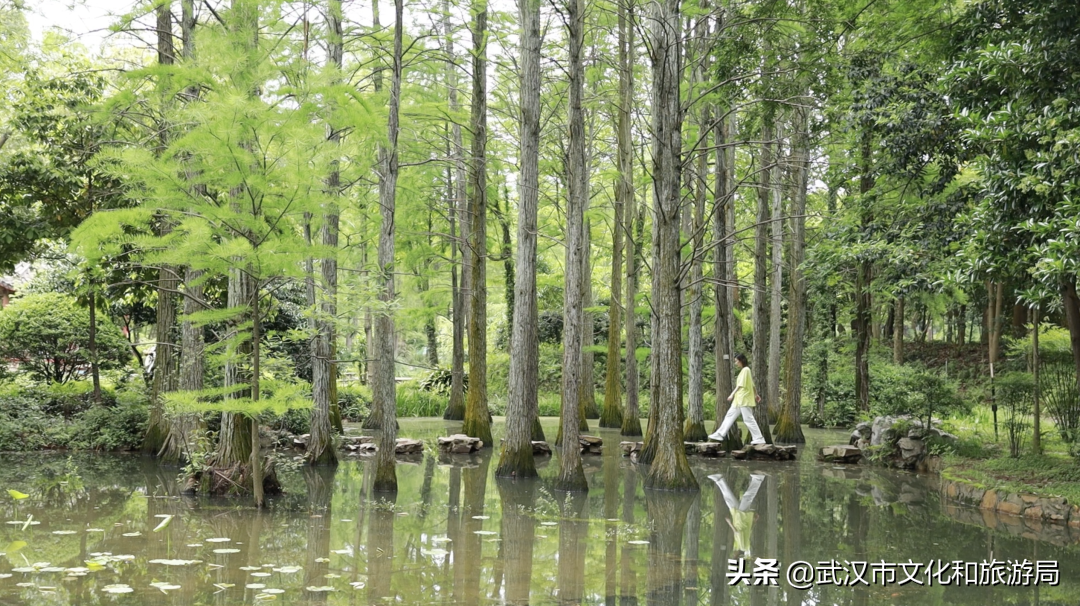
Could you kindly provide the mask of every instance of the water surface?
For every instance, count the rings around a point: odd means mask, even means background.
[[[812,430],[798,461],[782,463],[692,459],[702,492],[691,496],[643,490],[643,471],[620,456],[618,432],[603,430],[605,455],[584,457],[589,494],[569,497],[548,490],[546,481],[556,473],[557,458],[541,458],[539,482],[496,482],[491,454],[441,457],[433,450],[398,465],[399,492],[394,502],[371,496],[368,462],[350,456],[335,470],[294,469],[281,474],[287,492],[262,513],[235,501],[178,498],[177,470],[138,456],[48,453],[0,454],[0,489],[14,488],[34,496],[23,501],[1,498],[0,556],[0,604],[231,604],[272,602],[286,604],[534,604],[777,605],[1080,604],[1080,548],[1056,534],[1008,532],[1005,525],[988,529],[977,515],[942,506],[935,478],[885,470],[825,465],[811,457],[815,447],[844,440],[843,434]],[[827,562],[832,560],[874,562],[1056,560],[1061,584],[1023,587],[898,583],[905,575],[898,570],[895,582],[792,589],[782,574],[792,561]],[[728,585],[729,560],[745,559],[751,572],[756,558],[778,559],[781,573],[777,586]],[[424,438],[451,433],[459,424],[433,420],[402,420],[401,435]],[[549,437],[555,434],[555,419],[544,419]]]

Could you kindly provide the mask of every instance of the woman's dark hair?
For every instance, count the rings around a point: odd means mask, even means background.
[[[735,356],[735,359],[741,363],[743,367],[748,367],[749,365],[748,361],[745,355],[745,354],[740,353]]]

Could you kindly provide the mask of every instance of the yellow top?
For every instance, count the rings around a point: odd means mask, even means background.
[[[734,550],[744,552],[744,557],[749,555],[751,546],[751,537],[754,515],[754,511],[741,511],[736,509],[731,511],[732,526],[734,531]]]
[[[755,394],[753,381],[749,367],[743,367],[737,378],[735,390],[733,392],[733,407],[748,407],[753,408],[755,405]]]

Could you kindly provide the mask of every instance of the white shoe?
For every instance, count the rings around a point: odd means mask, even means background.
[[[714,433],[710,434],[707,436],[709,440],[711,440],[719,442],[723,441],[725,438],[724,436],[721,436],[714,432]]]
[[[752,441],[751,443],[752,447],[754,445],[764,445],[767,443],[763,440],[759,440],[761,441]]]

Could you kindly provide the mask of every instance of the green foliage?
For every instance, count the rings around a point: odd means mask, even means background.
[[[370,412],[372,399],[370,387],[363,385],[349,383],[351,384],[338,384],[338,402],[343,420],[354,422],[361,422]]]
[[[1030,374],[1018,372],[1011,372],[999,376],[995,378],[996,397],[1005,410],[1006,416],[1003,423],[1009,443],[1011,456],[1015,458],[1020,456],[1024,445],[1029,437],[1032,424],[1030,417],[1033,403],[1034,389],[1034,380]]]
[[[396,392],[397,400],[397,416],[402,417],[434,417],[441,416],[446,409],[448,397],[444,395],[425,390],[415,381],[408,381],[398,384]]]
[[[419,387],[424,390],[446,396],[450,394],[452,386],[452,370],[448,368],[438,368],[429,372],[421,381]],[[465,391],[468,389],[468,373],[463,373],[462,380]]]
[[[109,450],[134,450],[141,445],[145,433],[148,416],[145,394],[137,382],[120,389],[103,386],[101,405],[91,404],[89,381],[79,381],[60,386],[26,386],[10,383],[0,386],[0,451],[24,451],[44,449]]]
[[[89,312],[78,305],[74,297],[57,293],[31,294],[17,299],[0,312],[0,358],[14,359],[25,365],[35,376],[44,381],[62,383],[89,371],[90,358],[89,345]],[[122,366],[132,357],[127,341],[116,327],[102,314],[98,314],[96,337],[99,367],[104,369]]]

